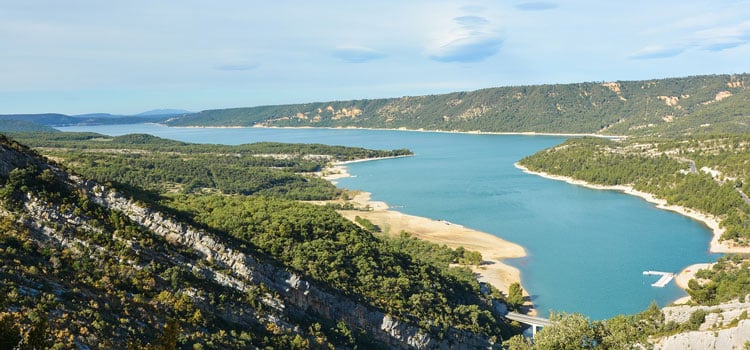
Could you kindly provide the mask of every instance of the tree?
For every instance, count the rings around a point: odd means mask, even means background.
[[[647,335],[638,328],[633,316],[618,315],[613,318],[606,321],[606,326],[605,333],[602,340],[602,347],[608,349],[637,349],[641,347],[637,342],[645,343]]]
[[[19,344],[22,338],[20,333],[20,329],[16,323],[13,316],[7,313],[0,315],[0,349],[12,349]]]
[[[50,335],[48,323],[46,316],[40,316],[26,336],[20,347],[23,350],[45,350],[51,347],[52,343],[50,339]]]
[[[532,343],[530,339],[522,335],[516,335],[507,340],[508,341],[503,342],[503,346],[509,350],[532,350],[533,348]]]
[[[507,302],[509,306],[512,310],[517,310],[523,305],[524,301],[523,292],[521,287],[518,282],[513,282],[509,287]]]
[[[580,314],[575,313],[573,314],[554,314],[549,318],[554,324],[544,328],[536,334],[535,341],[535,348],[546,350],[566,350],[589,349],[595,348],[602,343],[603,333],[603,328],[601,324],[597,322],[590,322],[588,318]]]
[[[175,319],[170,318],[166,322],[161,335],[156,339],[155,345],[150,345],[145,348],[151,350],[173,350],[177,349],[177,345],[179,333],[179,322]]]

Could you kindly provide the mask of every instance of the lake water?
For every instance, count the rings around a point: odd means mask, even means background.
[[[236,144],[264,141],[316,143],[384,149],[408,148],[416,152],[414,157],[349,164],[349,172],[355,177],[339,180],[339,187],[370,191],[374,200],[384,201],[396,209],[405,213],[449,221],[493,234],[524,246],[528,253],[527,257],[507,261],[521,270],[523,284],[532,294],[532,299],[540,314],[547,315],[550,310],[582,313],[593,319],[602,319],[623,313],[634,313],[644,310],[652,300],[662,306],[686,294],[672,282],[665,289],[649,286],[659,277],[641,275],[644,270],[677,272],[691,263],[715,261],[718,255],[708,253],[711,232],[700,223],[672,212],[660,210],[641,199],[616,192],[592,190],[523,173],[512,165],[521,158],[565,141],[563,137],[539,136],[486,135],[340,129],[168,128],[156,125],[116,125],[108,126],[59,128],[66,131],[90,131],[113,135],[138,132],[190,142]]]

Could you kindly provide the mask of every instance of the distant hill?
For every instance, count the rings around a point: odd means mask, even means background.
[[[165,119],[173,115],[140,115],[132,116],[116,115],[105,113],[96,113],[76,115],[72,116],[63,114],[51,113],[45,114],[18,114],[0,115],[0,120],[13,120],[42,125],[51,127],[84,125],[127,124],[133,124],[151,122],[157,122]],[[26,130],[30,132],[35,130]]]
[[[85,119],[92,118],[116,118],[125,117],[122,115],[115,115],[107,113],[87,113],[89,114],[85,114],[75,115],[72,117],[77,118],[81,118]]]
[[[737,133],[750,132],[750,74],[716,75],[637,81],[599,82],[569,84],[502,87],[437,95],[361,100],[322,102],[300,104],[212,110],[171,118],[166,123],[172,126],[285,126],[395,128],[459,131],[579,133],[646,135],[665,135],[724,132]]]
[[[61,126],[74,124],[78,122],[76,118],[68,115],[56,113],[45,113],[43,114],[12,114],[0,115],[0,119],[5,120],[17,120],[50,126]]]
[[[135,116],[172,116],[176,115],[189,114],[194,113],[188,110],[178,109],[155,109],[144,112],[136,114]]]
[[[6,119],[0,119],[0,132],[10,133],[21,132],[58,132],[60,131],[49,126],[44,125],[29,121],[22,120]]]

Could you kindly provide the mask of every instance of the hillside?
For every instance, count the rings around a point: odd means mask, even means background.
[[[0,210],[2,214],[0,237],[0,340],[3,347],[20,342],[28,347],[81,348],[238,348],[271,346],[278,348],[378,347],[415,348],[456,347],[463,348],[492,347],[515,332],[494,310],[491,296],[481,293],[479,285],[467,269],[449,266],[462,258],[452,250],[415,241],[406,245],[380,238],[341,217],[331,208],[282,199],[284,191],[258,196],[204,184],[200,190],[165,191],[157,185],[148,193],[123,177],[122,182],[98,183],[75,175],[15,141],[0,136]],[[229,159],[240,159],[273,149],[297,156],[306,149],[334,158],[354,156],[368,150],[300,145],[266,144],[255,146],[201,146],[137,135],[102,141],[102,134],[47,134],[67,141],[67,148],[57,148],[59,162],[87,171],[114,166],[118,160],[98,164],[74,158],[90,145],[112,142],[89,153],[111,152],[111,159],[153,153],[157,170],[174,154],[189,160],[192,153],[199,164],[201,151],[211,153],[215,159],[221,152],[232,151]],[[155,174],[152,181],[168,183],[165,176]],[[304,161],[304,157],[291,156],[291,163]],[[186,171],[187,183],[196,180]],[[130,150],[108,147],[127,145]],[[259,171],[259,177],[274,176]],[[491,295],[503,298],[497,290]]]
[[[436,95],[364,100],[341,101],[212,110],[171,118],[165,122],[171,126],[285,126],[395,128],[459,131],[573,133],[593,133],[615,135],[674,135],[728,132],[741,133],[750,132],[750,74],[718,75],[639,81],[503,87]]]
[[[12,133],[23,132],[58,132],[59,130],[53,128],[45,125],[29,121],[24,120],[8,119],[0,119],[0,132]]]
[[[131,124],[153,122],[165,119],[173,114],[159,115],[139,115],[131,116],[115,115],[104,113],[85,114],[72,116],[58,113],[46,113],[44,114],[0,114],[0,132],[22,132],[45,131],[54,131],[51,127],[85,125],[104,125]],[[16,127],[18,125],[24,125],[25,127],[21,129]],[[46,130],[42,129],[46,125]]]

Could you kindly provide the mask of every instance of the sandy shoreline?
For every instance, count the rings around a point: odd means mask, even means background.
[[[324,169],[316,174],[318,176],[330,182],[335,185],[337,184],[337,180],[343,178],[351,177],[346,166],[348,164],[388,159],[392,159],[410,157],[413,155],[401,155],[399,156],[382,157],[374,158],[370,158],[348,161],[336,162],[328,166]]]
[[[479,266],[471,267],[478,276],[478,280],[492,285],[501,291],[507,294],[509,285],[515,282],[521,283],[520,271],[516,268],[499,261],[508,258],[517,258],[526,256],[526,252],[523,247],[490,234],[445,221],[410,215],[389,209],[386,203],[371,200],[370,193],[360,192],[349,201],[359,208],[367,208],[371,210],[343,210],[339,211],[343,216],[353,221],[358,216],[366,219],[381,228],[384,235],[397,236],[403,231],[409,232],[413,237],[453,248],[461,246],[468,250],[476,251],[482,254],[484,262]]]
[[[371,194],[367,192],[358,192],[349,202],[359,210],[338,210],[341,215],[354,222],[356,215],[366,219],[381,228],[383,234],[394,236],[398,235],[403,231],[409,232],[413,237],[453,248],[461,246],[468,250],[477,251],[482,255],[483,261],[482,265],[470,267],[476,274],[479,281],[490,284],[507,295],[510,283],[521,283],[520,271],[516,268],[501,262],[502,259],[526,257],[526,252],[523,247],[490,234],[445,221],[410,215],[391,210],[385,202],[371,200]],[[325,179],[335,184],[338,179],[350,176],[345,165],[355,162],[377,160],[385,158],[376,158],[347,162],[334,163],[322,171],[320,175]],[[535,310],[531,309],[530,314],[535,314]],[[524,288],[524,294],[528,296],[527,292]]]
[[[678,273],[675,276],[674,280],[677,286],[684,290],[688,290],[688,283],[690,280],[695,278],[695,275],[698,270],[707,269],[711,268],[715,263],[696,263],[698,264],[693,264],[684,268]],[[676,300],[672,304],[678,305],[682,304],[686,304],[690,302],[692,297],[686,296]]]
[[[519,169],[527,173],[550,179],[561,181],[576,185],[599,190],[613,190],[640,197],[649,202],[655,204],[657,208],[675,212],[702,222],[712,231],[713,235],[709,248],[712,253],[750,253],[750,247],[734,247],[720,242],[719,239],[724,232],[724,229],[720,225],[718,218],[708,215],[680,206],[672,205],[668,205],[666,200],[660,199],[649,193],[638,191],[629,186],[620,185],[616,186],[608,186],[591,184],[587,182],[564,176],[553,175],[548,173],[532,171],[516,162],[515,166]],[[685,267],[675,275],[675,284],[684,290],[687,290],[689,280],[693,279],[695,274],[698,270],[710,268],[713,264],[711,263],[698,263]],[[686,296],[675,301],[674,304],[683,304],[690,301],[690,297]]]
[[[394,129],[390,128],[374,128],[352,127],[326,127],[304,126],[269,126],[258,124],[251,126],[171,126],[160,123],[153,123],[171,128],[217,128],[215,129],[225,128],[229,129],[244,128],[289,129],[317,129],[340,130],[362,130],[385,131],[423,132],[438,133],[461,134],[496,135],[511,135],[534,136],[550,136],[573,137],[595,137],[609,139],[624,139],[628,136],[620,135],[607,135],[591,133],[557,133],[535,132],[531,131],[525,132],[491,132],[476,130],[470,131],[448,130],[436,130],[420,128],[418,129],[398,128]]]
[[[561,181],[580,186],[600,190],[612,190],[639,197],[651,203],[656,204],[657,208],[674,212],[694,219],[703,223],[712,230],[713,236],[710,245],[710,252],[715,253],[750,253],[750,247],[735,247],[719,241],[720,237],[724,233],[724,229],[720,225],[719,219],[714,216],[705,214],[682,206],[672,205],[668,205],[666,200],[660,199],[649,193],[638,191],[629,186],[622,185],[610,186],[591,184],[587,182],[564,176],[553,175],[543,172],[534,172],[516,162],[515,167],[527,173],[550,179]]]

